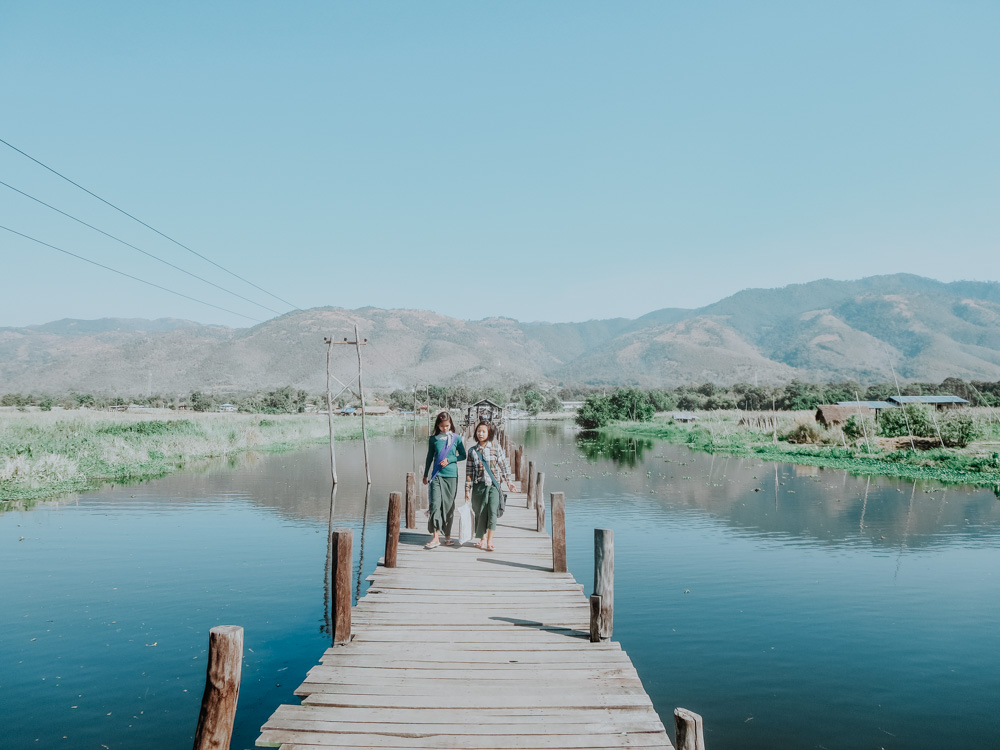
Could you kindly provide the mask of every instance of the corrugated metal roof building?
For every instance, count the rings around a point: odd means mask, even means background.
[[[970,404],[967,400],[961,398],[953,395],[929,395],[925,396],[891,396],[888,401],[898,406],[903,406],[907,404],[926,404],[935,406],[938,409],[956,408]]]

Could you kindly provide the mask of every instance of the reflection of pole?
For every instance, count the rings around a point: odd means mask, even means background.
[[[332,337],[323,339],[328,346],[326,366],[326,396],[328,411],[331,465],[332,481],[335,486],[337,482],[337,474],[335,457],[333,412],[330,380],[331,376],[331,367]],[[332,497],[331,499],[331,511],[332,509]]]
[[[358,334],[358,328],[355,323],[355,342],[358,359],[358,378],[362,412],[361,418],[362,426],[362,433],[364,452],[367,484],[371,486],[371,476],[369,462],[369,457],[367,439],[365,424],[365,403],[364,392],[362,382],[362,361],[360,348],[361,344]]]
[[[363,509],[361,534],[360,536],[359,559],[355,595],[354,602],[361,598],[361,585],[364,566],[365,538],[368,506],[371,488],[367,486],[366,491]]]

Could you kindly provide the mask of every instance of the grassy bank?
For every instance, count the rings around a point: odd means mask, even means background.
[[[739,423],[744,413],[733,411],[698,412],[698,422],[691,424],[676,423],[668,416],[658,416],[650,423],[617,423],[601,430],[612,435],[657,438],[705,452],[755,457],[765,460],[843,469],[856,474],[885,476],[1000,487],[1000,429],[992,416],[984,410],[976,416],[979,421],[979,439],[964,448],[937,448],[929,450],[893,450],[879,446],[871,440],[848,441],[839,429],[824,431],[825,442],[820,444],[793,444],[780,438],[798,424],[812,422],[814,412],[779,413],[776,430],[753,429]]]
[[[105,482],[132,482],[160,477],[185,467],[193,461],[250,451],[279,452],[329,440],[326,415],[268,415],[193,413],[113,414],[81,410],[69,412],[0,412],[0,500],[35,500],[90,488]],[[360,419],[337,418],[334,429],[338,440],[357,439],[361,434]],[[368,435],[393,433],[402,424],[395,418],[368,419]]]

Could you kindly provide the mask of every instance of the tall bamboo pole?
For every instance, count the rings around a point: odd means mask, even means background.
[[[331,360],[332,346],[333,342],[332,337],[324,339],[328,346],[326,364],[326,396],[328,411],[331,467],[332,482],[335,486],[338,481],[335,456],[334,437],[334,428],[331,386],[330,382],[331,378]]]
[[[358,381],[362,412],[361,416],[364,453],[367,483],[369,486],[372,483],[371,478],[368,447],[365,422],[365,400],[362,379],[362,371],[361,342],[359,338],[357,323],[355,326],[355,342],[358,360]]]

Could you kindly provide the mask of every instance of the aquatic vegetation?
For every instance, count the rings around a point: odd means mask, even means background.
[[[250,450],[278,452],[328,440],[327,418],[317,415],[276,415],[267,419],[245,414],[199,414],[173,419],[170,414],[112,414],[105,412],[4,412],[0,412],[0,501],[41,499],[84,489],[105,481],[126,482],[157,478],[185,467],[195,460],[239,454]],[[360,420],[340,420],[335,428],[337,440],[360,438]],[[369,425],[369,435],[389,434],[399,429],[399,420],[382,418]]]
[[[968,448],[940,447],[929,450],[895,450],[878,446],[873,433],[865,436],[863,430],[824,429],[811,421],[811,413],[786,413],[778,417],[779,422],[771,432],[739,424],[739,413],[706,412],[696,424],[683,424],[661,419],[644,423],[619,422],[600,431],[610,437],[647,437],[660,439],[704,452],[757,457],[764,460],[842,469],[858,474],[887,476],[989,486],[1000,488],[1000,454],[995,447],[999,428],[993,415],[985,410],[970,410],[938,419],[938,428],[946,424],[958,434],[945,437],[942,430],[945,446],[960,445],[973,435],[986,442],[968,444]]]

